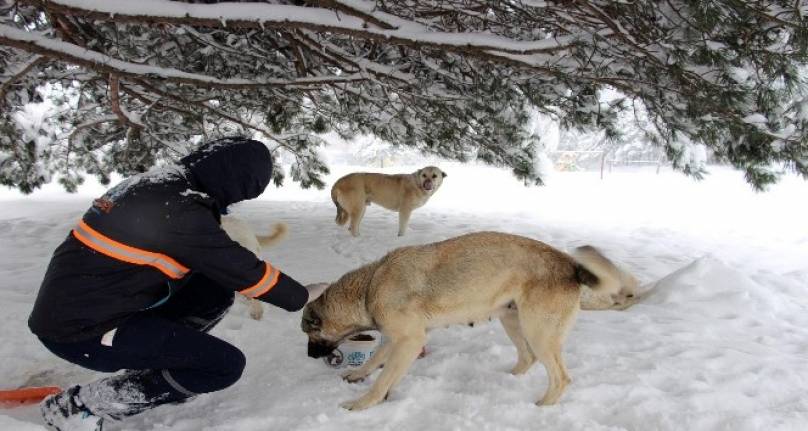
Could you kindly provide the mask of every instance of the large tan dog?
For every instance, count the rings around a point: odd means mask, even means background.
[[[387,209],[399,212],[399,227],[398,236],[404,236],[412,211],[424,205],[440,186],[447,174],[435,166],[427,166],[411,174],[390,175],[375,173],[352,173],[342,177],[334,184],[331,190],[332,200],[337,208],[336,224],[343,225],[350,221],[350,231],[353,236],[359,236],[358,226],[364,216],[365,208],[371,203],[375,203]]]
[[[483,232],[469,234],[432,244],[399,248],[379,260],[346,274],[328,288],[322,296],[305,307],[301,327],[309,337],[308,354],[312,357],[326,356],[345,338],[364,330],[379,329],[387,340],[363,367],[342,375],[350,382],[362,380],[383,364],[384,369],[368,393],[356,400],[345,403],[343,407],[353,410],[365,409],[382,401],[402,377],[419,353],[426,340],[426,331],[431,328],[498,317],[517,349],[518,359],[511,373],[523,374],[538,360],[545,366],[550,381],[547,391],[537,404],[555,404],[570,381],[561,354],[563,341],[579,309],[581,284],[599,291],[617,293],[620,289],[620,282],[614,269],[600,261],[592,263],[585,254],[578,260],[545,244],[525,237],[495,232]]]

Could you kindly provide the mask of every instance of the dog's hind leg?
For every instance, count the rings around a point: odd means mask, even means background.
[[[336,186],[332,187],[331,194],[332,200],[337,210],[335,221],[337,225],[343,225],[347,223],[349,218],[349,215],[340,202],[340,197],[341,193]]]
[[[500,321],[507,334],[516,347],[517,351],[518,359],[516,364],[511,371],[512,374],[519,375],[527,372],[536,361],[536,357],[530,349],[527,341],[522,333],[519,322],[519,318],[516,310],[509,309],[500,316]]]
[[[358,227],[364,215],[366,207],[364,200],[354,200],[354,203],[348,208],[348,212],[350,217],[350,228],[351,235],[355,237],[359,235]]]
[[[522,332],[527,340],[531,350],[539,361],[545,366],[549,381],[548,388],[542,399],[537,402],[538,405],[551,405],[556,403],[563,393],[566,387],[571,381],[562,358],[562,352],[563,342],[567,332],[574,322],[578,308],[579,294],[576,288],[557,287],[553,289],[534,289],[530,292],[529,297],[518,302],[518,317]]]
[[[386,342],[381,346],[380,346],[367,362],[357,369],[348,371],[341,375],[343,379],[351,383],[362,381],[380,367],[386,362],[392,350],[392,343]]]
[[[385,364],[384,369],[366,394],[358,399],[341,404],[342,407],[351,410],[362,410],[377,404],[385,399],[390,391],[400,380],[421,352],[426,340],[425,328],[421,327],[417,329],[413,328],[407,333],[389,334],[390,351],[389,358]]]

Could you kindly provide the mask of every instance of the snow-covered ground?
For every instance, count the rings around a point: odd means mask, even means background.
[[[333,223],[335,212],[327,191],[303,190],[293,186],[269,189],[260,199],[242,204],[234,211],[261,233],[280,220],[290,226],[290,236],[263,256],[303,282],[330,280],[401,245],[426,243],[477,230],[499,230],[534,237],[565,250],[589,242],[637,275],[650,291],[642,302],[624,311],[582,311],[565,347],[565,356],[573,382],[557,406],[535,407],[548,381],[540,365],[518,378],[507,373],[515,361],[515,350],[498,323],[435,330],[430,334],[427,357],[417,361],[387,401],[364,412],[344,412],[337,404],[362,394],[372,381],[352,385],[341,381],[336,370],[306,356],[306,339],[299,327],[299,314],[268,308],[263,321],[251,321],[241,301],[213,333],[244,349],[249,362],[242,381],[225,391],[201,396],[186,405],[162,407],[108,428],[114,430],[529,430],[805,430],[808,423],[808,183],[789,176],[765,194],[754,193],[737,172],[718,168],[700,184],[675,173],[646,170],[614,172],[601,181],[596,172],[556,173],[545,188],[525,188],[504,171],[492,168],[441,163],[449,175],[431,202],[414,213],[407,237],[396,237],[396,214],[371,206],[356,239]],[[27,198],[6,190],[0,194],[0,386],[13,387],[25,384],[66,384],[91,380],[95,375],[51,356],[27,330],[26,320],[50,255],[101,188],[87,185],[79,195],[65,196],[53,185]],[[35,407],[0,410],[0,430],[41,430]],[[335,166],[328,183],[357,167]],[[386,171],[411,171],[415,166]]]

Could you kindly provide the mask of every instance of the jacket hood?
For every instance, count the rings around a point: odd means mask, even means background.
[[[272,172],[272,157],[267,147],[261,142],[244,138],[223,138],[205,144],[195,151],[182,158],[180,162],[187,170],[191,181],[200,191],[205,193],[215,200],[221,212],[225,214],[227,206],[241,201],[255,198],[261,194],[269,184]]]

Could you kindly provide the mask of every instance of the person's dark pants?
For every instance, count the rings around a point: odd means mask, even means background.
[[[228,343],[205,333],[221,319],[233,303],[234,292],[223,288],[201,275],[194,275],[178,293],[162,305],[136,314],[118,327],[110,346],[102,344],[102,336],[74,343],[58,343],[42,340],[43,344],[56,355],[68,361],[86,368],[103,372],[128,371],[82,386],[79,394],[84,404],[95,414],[115,418],[132,415],[157,405],[182,401],[197,394],[218,391],[234,384],[240,377],[245,365],[245,357],[240,350]]]

